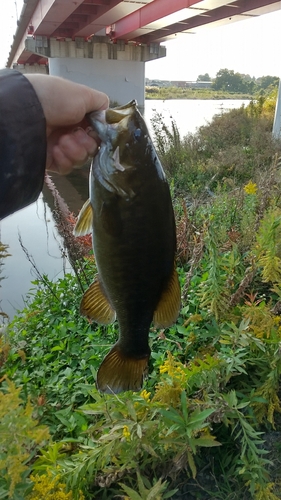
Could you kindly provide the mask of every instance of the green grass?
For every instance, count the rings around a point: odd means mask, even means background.
[[[163,100],[176,99],[206,99],[210,100],[233,99],[251,99],[254,97],[252,94],[238,93],[232,93],[224,91],[220,91],[211,89],[195,89],[189,88],[167,87],[146,87],[145,92],[145,99],[159,99]]]

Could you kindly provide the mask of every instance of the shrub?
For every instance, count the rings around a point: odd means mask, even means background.
[[[60,475],[53,477],[49,469],[46,474],[40,474],[31,475],[30,479],[33,483],[33,487],[32,491],[28,496],[26,500],[72,500],[73,496],[72,492],[67,492],[65,483],[59,482],[61,480]],[[84,500],[84,496],[80,491],[78,495],[78,500]]]
[[[191,134],[181,139],[175,122],[171,120],[171,131],[165,124],[161,114],[156,114],[152,122],[156,144],[162,162],[168,176],[173,182],[177,193],[190,197],[198,196],[207,197],[215,191],[218,186],[230,180],[237,186],[256,178],[270,166],[277,151],[280,155],[281,148],[280,144],[274,140],[271,133],[274,113],[272,96],[262,100],[262,105],[253,103],[247,108],[243,107],[215,116],[209,125],[200,127],[196,134]]]
[[[1,498],[12,498],[16,500],[22,499],[24,494],[28,492],[31,488],[31,482],[27,479],[31,469],[31,461],[36,453],[38,446],[43,444],[49,437],[48,429],[43,426],[39,426],[37,421],[32,418],[32,408],[29,399],[25,404],[20,396],[21,389],[16,387],[14,383],[6,378],[2,383],[0,394],[0,492]]]

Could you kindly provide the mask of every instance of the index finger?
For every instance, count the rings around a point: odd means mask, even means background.
[[[97,90],[89,88],[90,87],[85,87],[85,92],[84,96],[85,102],[85,114],[92,112],[90,111],[95,111],[104,110],[108,108],[109,104],[109,99],[107,95]]]

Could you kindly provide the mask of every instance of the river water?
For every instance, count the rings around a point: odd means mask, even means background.
[[[54,215],[54,202],[53,195],[46,185],[37,201],[28,207],[19,211],[0,222],[0,242],[9,245],[8,252],[12,255],[4,259],[1,275],[4,279],[0,283],[0,310],[4,311],[11,319],[17,310],[21,310],[26,302],[28,292],[32,286],[31,281],[37,277],[34,267],[28,259],[22,247],[24,246],[40,273],[45,274],[52,280],[63,276],[65,271],[71,271],[71,266],[68,260],[63,239],[57,230]],[[152,133],[151,120],[155,112],[162,113],[166,125],[170,124],[172,118],[176,123],[181,135],[195,132],[198,127],[211,121],[214,115],[239,107],[244,103],[248,105],[249,101],[235,100],[147,100],[145,104],[145,118],[149,128]],[[70,211],[76,215],[88,197],[88,167],[73,171],[70,175],[63,177],[53,174],[51,178],[60,195],[66,203]]]

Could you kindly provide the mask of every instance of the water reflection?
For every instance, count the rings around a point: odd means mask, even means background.
[[[243,105],[247,105],[249,100],[184,100],[168,100],[164,101],[156,100],[146,100],[145,105],[145,110],[144,115],[151,133],[152,131],[151,120],[155,112],[161,113],[167,126],[173,118],[181,135],[186,135],[189,133],[195,133],[200,126],[205,125],[213,119],[214,115],[219,115],[232,109],[238,108]]]
[[[36,202],[1,221],[1,241],[9,245],[8,251],[12,255],[3,261],[2,276],[7,278],[1,281],[0,295],[0,307],[11,319],[16,311],[23,308],[27,293],[32,286],[31,281],[36,278],[36,272],[21,247],[19,234],[24,246],[41,274],[46,274],[53,280],[63,276],[66,271],[70,273],[72,269],[69,260],[65,241],[58,231],[56,225],[56,208],[53,194],[45,184],[40,198]],[[60,194],[65,196],[69,210],[77,214],[88,197],[88,167],[75,171],[67,177],[63,177],[53,174],[52,179]]]

